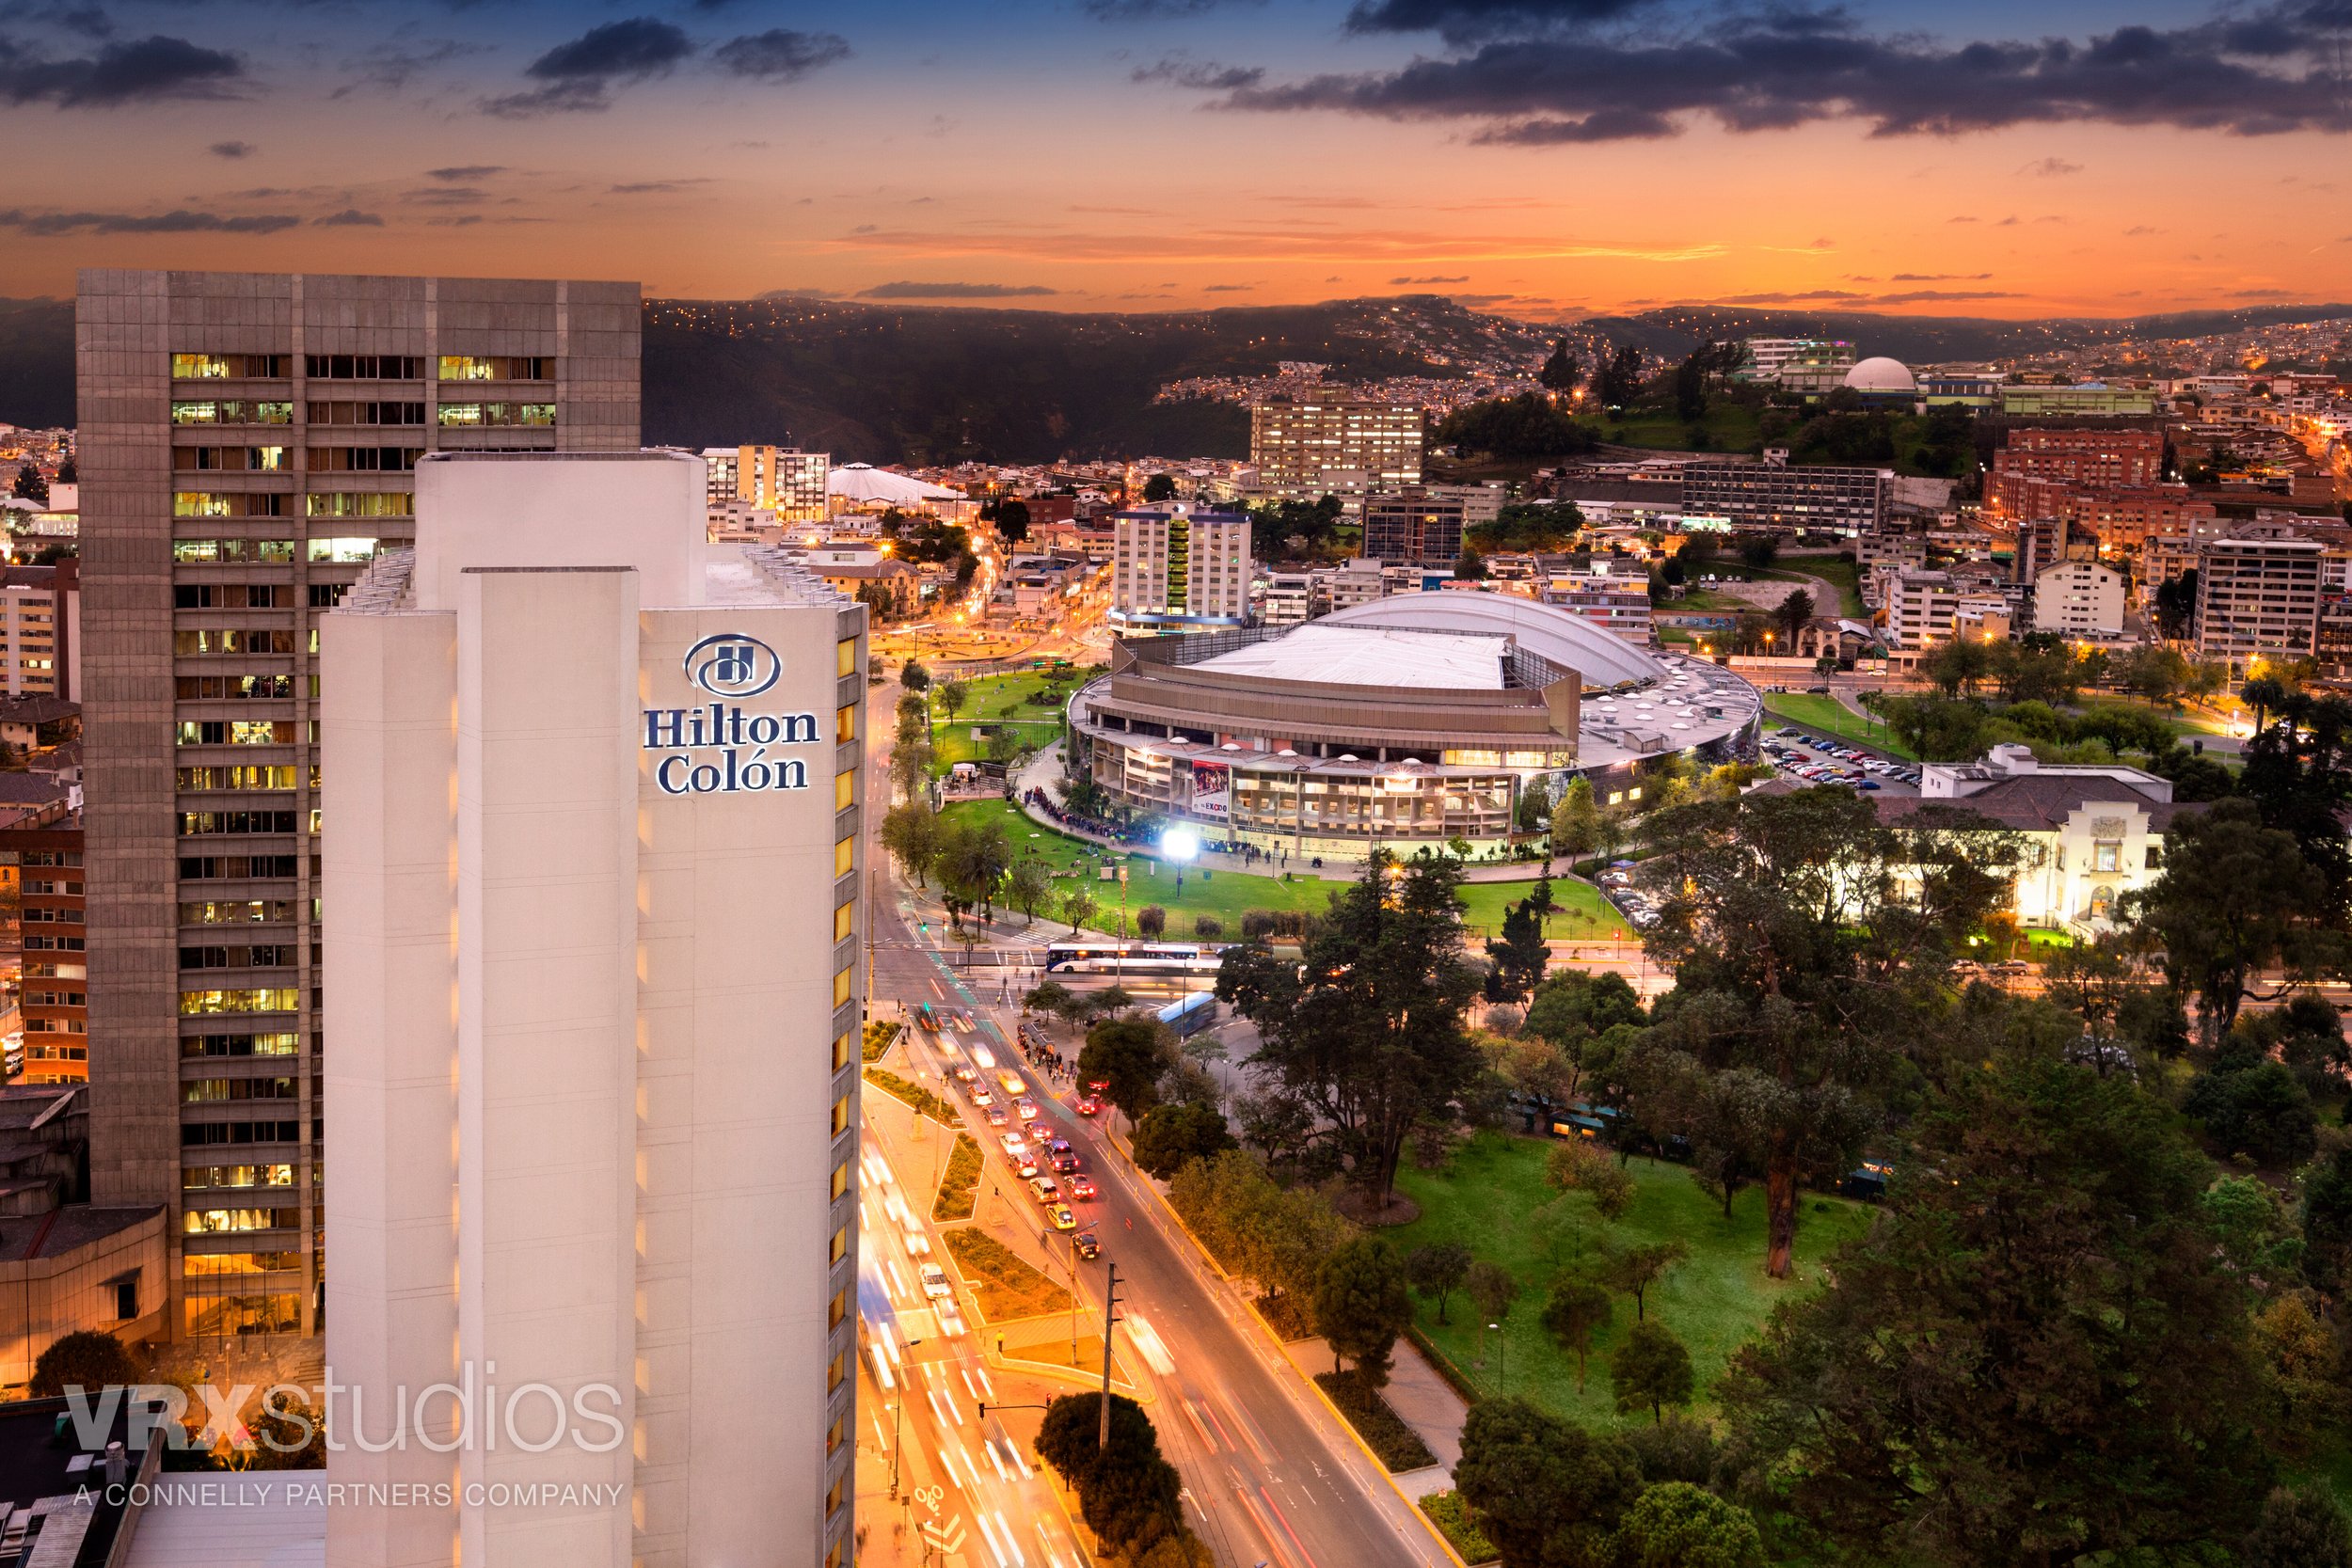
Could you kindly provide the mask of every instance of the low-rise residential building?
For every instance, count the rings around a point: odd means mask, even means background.
[[[1461,554],[1465,531],[1471,525],[1471,499],[1459,492],[1466,487],[1431,487],[1414,486],[1373,495],[1365,499],[1363,527],[1364,555],[1391,565],[1453,567]]]
[[[39,695],[79,700],[80,602],[77,557],[68,557],[50,566],[8,566],[0,576],[0,693],[10,697]]]
[[[1554,578],[1537,594],[1541,602],[1559,606],[1636,645],[1647,648],[1653,641],[1652,608],[1645,577],[1597,574]]]
[[[2106,639],[2120,636],[2123,630],[2126,594],[2122,575],[2095,562],[2066,561],[2043,570],[2033,578],[2032,627],[2035,631],[2054,633],[2075,640]]]
[[[1267,575],[1261,610],[1262,624],[1271,626],[1300,625],[1328,608],[1327,572],[1277,570]]]

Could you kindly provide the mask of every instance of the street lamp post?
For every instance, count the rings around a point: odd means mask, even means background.
[[[889,1494],[892,1500],[898,1500],[899,1494],[900,1471],[900,1456],[903,1445],[903,1410],[907,1389],[907,1380],[902,1377],[898,1399],[895,1404],[890,1488]],[[918,1338],[905,1341],[904,1349],[910,1350],[925,1341]]]
[[[1495,1334],[1496,1354],[1499,1392],[1507,1388],[1507,1380],[1504,1375],[1503,1361],[1505,1343],[1501,1338],[1500,1323],[1489,1323],[1486,1327]]]
[[[1164,856],[1176,867],[1175,892],[1180,897],[1183,888],[1185,864],[1200,853],[1200,844],[1199,833],[1188,827],[1178,826],[1168,830],[1162,837],[1161,847]]]

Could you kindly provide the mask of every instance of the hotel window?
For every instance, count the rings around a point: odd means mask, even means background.
[[[444,355],[438,356],[438,380],[453,381],[545,380],[553,378],[553,358],[546,356]]]
[[[834,934],[835,942],[845,940],[852,936],[854,921],[854,901],[838,906],[836,910]]]
[[[336,355],[308,355],[306,358],[307,376],[311,379],[411,380],[421,379],[424,373],[424,359],[417,356]]]
[[[848,1352],[843,1352],[835,1354],[828,1366],[828,1388],[829,1392],[839,1387],[847,1376]]]
[[[854,977],[854,968],[842,968],[834,978],[834,1006],[838,1007],[847,1004],[850,999],[853,992]]]
[[[835,787],[836,810],[845,810],[854,804],[855,788],[855,772],[843,772],[836,775]]]
[[[846,1159],[834,1166],[830,1179],[830,1195],[833,1199],[838,1199],[846,1196],[849,1186],[849,1164]]]
[[[857,708],[854,704],[839,707],[836,716],[836,741],[843,744],[856,739],[856,721]]]
[[[857,673],[856,638],[840,640],[837,643],[837,674],[847,676]]]
[[[833,1297],[829,1307],[828,1323],[829,1329],[838,1326],[848,1314],[850,1291],[846,1286]]]
[[[222,355],[193,353],[176,353],[171,356],[171,376],[175,379],[267,379],[283,378],[289,374],[291,356],[274,355]]]
[[[826,1450],[828,1454],[836,1450],[843,1440],[845,1420],[837,1417],[828,1429],[826,1439]]]
[[[833,1235],[829,1243],[828,1256],[829,1263],[838,1263],[846,1257],[849,1229],[845,1227],[837,1229]]]
[[[851,1033],[845,1031],[835,1037],[833,1051],[832,1070],[837,1073],[845,1069],[850,1064],[852,1053]]]
[[[849,875],[853,870],[855,843],[853,838],[844,838],[836,843],[835,878]]]
[[[837,1137],[848,1130],[850,1117],[849,1109],[849,1097],[843,1096],[834,1102],[831,1113],[831,1134]]]

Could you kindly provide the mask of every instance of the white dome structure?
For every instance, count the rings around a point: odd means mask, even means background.
[[[890,470],[877,468],[862,462],[832,467],[827,478],[828,496],[839,498],[853,507],[914,507],[930,501],[964,499],[961,492],[931,484]]]
[[[1876,356],[1857,362],[1843,379],[1845,387],[1866,394],[1915,394],[1917,388],[1915,377],[1907,366],[1891,357]]]
[[[1509,594],[1439,591],[1398,594],[1336,611],[1310,625],[1325,626],[1389,627],[1438,632],[1512,634],[1524,649],[1562,668],[1576,671],[1586,688],[1661,679],[1667,673],[1660,662],[1627,641],[1564,608]]]

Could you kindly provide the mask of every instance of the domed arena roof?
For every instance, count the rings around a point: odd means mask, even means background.
[[[1586,687],[1608,687],[1623,681],[1646,682],[1664,677],[1665,668],[1643,650],[1565,609],[1510,594],[1440,591],[1397,594],[1331,613],[1310,625],[1324,626],[1391,627],[1443,632],[1512,634],[1522,648],[1563,668],[1576,671]]]
[[[926,501],[965,499],[961,492],[934,485],[891,470],[877,468],[861,462],[834,467],[828,473],[828,495],[844,498],[853,505],[885,504],[905,507],[918,506]]]
[[[1845,375],[1844,386],[1861,392],[1907,393],[1916,391],[1916,381],[1911,370],[1899,361],[1887,356],[1876,356],[1860,361]]]

